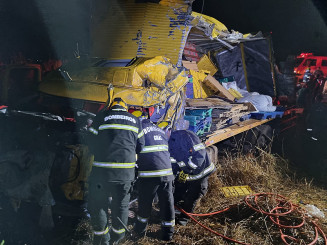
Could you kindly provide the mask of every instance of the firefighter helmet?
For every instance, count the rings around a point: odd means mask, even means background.
[[[146,111],[136,110],[131,113],[142,121],[143,119],[147,119],[148,117],[148,113]]]
[[[123,107],[124,107],[127,111],[128,107],[125,101],[119,97],[116,98],[115,97],[110,107],[111,108],[116,105],[119,105]]]
[[[136,110],[131,113],[136,117],[141,117],[142,115],[142,111],[138,110]]]
[[[169,125],[169,122],[165,121],[161,121],[163,122],[160,122],[157,126],[162,129],[166,129]]]

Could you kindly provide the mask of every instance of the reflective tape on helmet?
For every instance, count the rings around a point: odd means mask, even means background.
[[[139,171],[138,174],[139,177],[158,177],[162,176],[173,175],[172,169],[170,168],[171,169],[166,169],[150,171]]]
[[[161,151],[168,151],[168,145],[153,145],[151,146],[147,146],[143,147],[142,151],[140,153],[158,152]]]
[[[171,227],[175,226],[175,220],[171,220],[173,221],[162,221],[161,224],[162,226],[167,227]]]
[[[89,127],[88,130],[90,132],[94,134],[94,135],[98,135],[98,131],[92,127]]]
[[[148,219],[149,218],[145,218],[138,216],[137,215],[137,220],[141,222],[142,223],[147,223]]]
[[[99,130],[114,129],[129,130],[134,132],[138,134],[139,129],[136,127],[128,125],[118,124],[104,124],[99,126]]]
[[[118,230],[112,227],[112,231],[116,233],[117,234],[121,234],[125,232],[125,229],[123,228]]]
[[[201,142],[200,144],[194,145],[193,148],[195,151],[198,151],[202,149],[205,149],[205,147]]]
[[[104,235],[108,233],[109,229],[107,226],[106,229],[102,231],[93,231],[94,235]]]
[[[135,162],[129,163],[123,163],[107,162],[102,162],[94,161],[92,165],[96,167],[111,168],[134,168],[135,166]]]
[[[196,175],[189,175],[186,180],[187,181],[191,181],[200,179],[204,176],[211,172],[215,169],[215,167],[213,163],[212,162],[209,166],[200,173]]]
[[[120,108],[114,108],[110,110],[114,111],[128,111],[126,109]]]

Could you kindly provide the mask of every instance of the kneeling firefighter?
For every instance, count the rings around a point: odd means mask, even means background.
[[[174,177],[171,165],[170,156],[168,149],[168,140],[164,131],[151,122],[148,118],[147,112],[141,116],[143,131],[145,139],[145,145],[144,147],[138,156],[137,164],[138,168],[138,178],[137,182],[138,196],[138,204],[139,204],[136,224],[134,229],[138,236],[144,235],[151,212],[153,200],[156,194],[158,195],[161,221],[161,239],[167,241],[171,240],[173,236],[175,221],[173,193],[173,181]],[[140,111],[136,111],[136,113],[141,113]]]
[[[91,217],[91,222],[94,232],[93,244],[109,245],[109,239],[111,244],[117,244],[125,235],[125,229],[128,219],[128,209],[130,198],[131,185],[135,177],[135,172],[136,154],[140,152],[144,145],[144,138],[141,124],[138,118],[134,116],[127,111],[127,105],[121,98],[115,98],[109,109],[98,113],[89,129],[93,134],[89,146],[91,151],[94,155],[94,160],[90,177],[89,182],[88,210]],[[112,228],[108,227],[108,198],[112,196],[112,201],[110,207]]]
[[[209,175],[215,171],[215,166],[211,161],[207,153],[204,145],[196,134],[187,130],[178,130],[172,132],[169,141],[169,151],[172,158],[172,165],[175,177],[175,186],[174,197],[176,206],[180,207],[187,212],[192,213],[199,199],[206,194],[208,187],[208,181]],[[181,214],[176,220],[177,223],[181,225],[186,225],[188,221],[187,215]]]

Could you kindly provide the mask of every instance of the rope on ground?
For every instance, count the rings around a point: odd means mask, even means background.
[[[314,220],[307,215],[306,211],[299,206],[294,204],[281,195],[272,193],[258,193],[256,194],[249,195],[244,198],[244,203],[251,209],[258,213],[263,214],[269,217],[272,222],[277,226],[280,232],[281,239],[285,245],[290,245],[295,243],[293,242],[300,242],[300,239],[284,233],[288,229],[297,229],[301,228],[305,225],[310,225],[314,232],[314,236],[313,240],[306,245],[313,245],[318,242],[320,237],[324,240],[324,244],[327,245],[327,239],[325,234],[318,224],[317,225],[317,220]],[[182,209],[177,207],[181,212],[191,219],[196,223],[205,229],[216,235],[221,237],[226,240],[240,244],[247,245],[252,245],[250,244],[233,239],[215,231],[203,224],[193,217],[202,217],[214,215],[223,213],[231,209],[232,205],[222,210],[210,213],[202,214],[189,213]],[[293,219],[297,219],[300,221],[295,224],[291,225],[287,224],[285,220],[291,220],[297,222]],[[273,208],[269,207],[274,204]],[[291,240],[290,244],[287,240]]]

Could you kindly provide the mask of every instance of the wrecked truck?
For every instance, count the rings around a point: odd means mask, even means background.
[[[240,77],[244,78],[242,85],[256,84],[253,80],[249,81],[244,76],[246,67],[243,49],[239,43],[252,40],[237,33],[230,33],[224,25],[210,17],[192,12],[189,2],[160,1],[159,3],[134,3],[130,1],[123,4],[112,4],[108,6],[108,1],[98,1],[93,8],[98,14],[93,17],[91,53],[93,57],[104,57],[88,59],[80,58],[70,63],[65,64],[57,70],[49,72],[38,85],[37,90],[39,94],[37,102],[39,106],[37,111],[21,110],[6,108],[1,116],[5,138],[18,139],[10,145],[0,142],[7,147],[1,148],[4,158],[0,161],[7,166],[0,174],[13,177],[3,179],[1,192],[18,203],[22,200],[33,200],[40,204],[44,210],[49,212],[49,207],[55,208],[61,200],[84,202],[87,186],[87,177],[91,169],[92,157],[88,151],[85,140],[86,127],[96,112],[107,106],[114,97],[122,97],[131,107],[153,107],[157,115],[156,122],[168,121],[176,128],[189,128],[184,119],[185,108],[191,110],[201,109],[218,112],[217,122],[209,124],[216,127],[207,127],[207,132],[201,136],[211,154],[213,161],[217,161],[217,143],[253,128],[269,122],[271,118],[261,120],[251,119],[228,128],[230,119],[240,118],[254,110],[251,106],[234,103],[235,96],[221,85],[214,76],[227,76],[232,70],[222,69],[223,57],[237,46],[235,59]],[[29,187],[25,195],[16,191],[7,191],[7,186],[12,186],[18,190]],[[265,60],[265,74],[271,73],[270,58]],[[191,83],[193,90],[192,98],[187,98],[187,84]],[[272,78],[268,80],[269,91],[274,91]],[[113,85],[113,96],[108,96],[108,86]],[[52,225],[49,219],[47,225]],[[217,63],[218,56],[221,64]],[[206,99],[213,96],[217,98]]]

